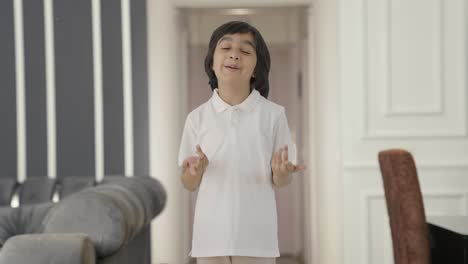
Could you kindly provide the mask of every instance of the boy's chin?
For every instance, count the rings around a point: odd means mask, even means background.
[[[218,83],[229,85],[236,85],[249,84],[250,82],[250,80],[244,80],[238,77],[232,76],[234,77],[225,77],[220,79],[219,77],[218,79]]]

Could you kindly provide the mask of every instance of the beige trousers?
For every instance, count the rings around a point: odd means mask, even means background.
[[[235,256],[229,257],[231,256],[223,256],[221,257],[207,257],[197,258],[197,264],[275,264],[276,262],[276,258],[251,257]]]

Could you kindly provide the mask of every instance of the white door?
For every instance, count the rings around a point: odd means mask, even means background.
[[[381,150],[389,148],[406,148],[414,154],[425,203],[426,215],[468,215],[468,178],[467,81],[466,53],[467,0],[341,0],[340,5],[340,14],[341,118],[342,163],[344,186],[344,263],[352,264],[392,263],[392,246],[381,178],[376,154]]]

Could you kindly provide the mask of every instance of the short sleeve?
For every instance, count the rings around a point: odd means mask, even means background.
[[[288,155],[289,159],[293,164],[297,164],[297,156],[296,145],[293,143],[290,130],[289,128],[287,119],[284,108],[282,108],[274,126],[274,140],[273,149],[275,152],[284,145],[288,144]]]
[[[182,166],[184,161],[187,157],[196,155],[196,134],[191,121],[189,117],[187,117],[184,127],[180,144],[178,159],[178,166]]]

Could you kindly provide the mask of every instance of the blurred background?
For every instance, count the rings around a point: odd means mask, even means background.
[[[270,100],[285,106],[300,162],[308,165],[308,170],[290,185],[277,191],[281,264],[317,263],[392,263],[392,247],[381,177],[377,161],[377,151],[397,147],[411,150],[417,162],[427,215],[468,215],[468,171],[467,44],[467,0],[374,0],[238,0],[86,0],[0,0],[0,119],[0,177],[11,177],[23,181],[30,177],[60,178],[70,176],[94,177],[98,181],[107,175],[148,175],[160,179],[169,194],[165,211],[153,221],[151,239],[153,263],[188,264],[195,195],[183,189],[176,161],[183,124],[188,113],[211,96],[203,64],[210,35],[216,27],[229,20],[244,20],[258,28],[267,42],[272,58]]]

